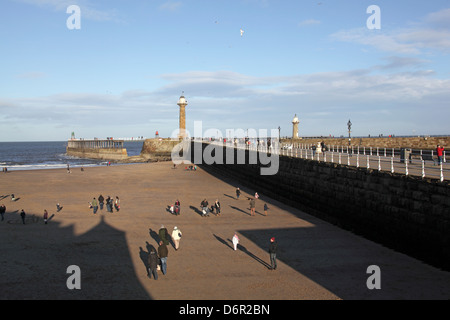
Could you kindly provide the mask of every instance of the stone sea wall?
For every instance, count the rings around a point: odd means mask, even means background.
[[[116,148],[69,148],[69,146],[66,150],[67,155],[83,158],[97,159],[110,160],[117,160],[115,161],[125,160],[128,158],[126,149]]]
[[[250,153],[246,151],[246,164],[225,164],[225,149],[223,164],[216,163],[208,165],[197,163],[204,169],[213,174],[232,178],[263,195],[273,198],[348,230],[444,269],[450,270],[450,186],[448,181],[441,182],[437,180],[424,179],[368,169],[302,159],[285,156],[280,156],[278,173],[274,175],[260,175],[260,170],[263,166],[259,161],[255,164],[248,164]],[[234,158],[237,163],[237,151]],[[207,145],[202,144],[203,151]]]

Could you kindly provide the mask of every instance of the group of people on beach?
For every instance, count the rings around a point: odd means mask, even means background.
[[[118,196],[114,197],[116,198],[114,199],[109,196],[106,199],[106,210],[111,213],[114,212],[113,207],[118,213],[120,209],[120,200]],[[105,198],[104,198],[101,193],[97,200],[94,196],[93,201],[89,202],[89,209],[93,209],[93,213],[96,214],[98,210],[99,206],[102,211],[105,204]]]
[[[4,203],[0,206],[0,211],[1,221],[4,221],[4,216],[6,212],[6,207]],[[20,215],[22,222],[22,224],[26,224],[26,217],[27,215],[24,209],[22,208],[19,215]],[[44,224],[47,224],[51,217],[49,217],[49,213],[48,213],[47,209],[44,209],[43,216]],[[9,197],[10,195],[11,202],[17,202],[20,198],[15,196],[14,194],[10,194]],[[58,203],[56,205],[57,212],[61,211],[63,207]],[[3,198],[4,198],[8,196],[3,196]]]
[[[248,197],[246,198],[251,201],[249,203],[250,207],[250,216],[255,216],[256,210],[256,200],[259,199],[259,195],[256,191],[254,197]],[[241,193],[241,191],[239,187],[237,187],[235,193],[236,191],[236,199],[239,200]],[[265,203],[264,206],[264,216],[267,216],[268,208],[269,210],[267,203]]]
[[[177,252],[180,246],[180,242],[182,235],[181,230],[175,225],[170,237],[167,228],[162,224],[158,233],[159,240],[158,245],[158,251],[152,245],[148,256],[147,275],[150,280],[153,275],[154,280],[158,280],[158,273],[159,269],[165,276],[167,272],[167,262],[169,250],[168,251],[169,240],[172,239],[174,248]]]
[[[220,203],[218,199],[215,200],[214,204],[211,205],[211,207],[209,207],[209,202],[208,202],[205,197],[201,202],[201,204],[200,205],[202,214],[200,215],[203,217],[209,217],[209,213],[211,212],[213,214],[217,216],[220,216],[221,211],[221,207]]]
[[[270,270],[276,270],[277,266],[277,256],[276,258],[277,253],[277,249],[278,245],[275,239],[275,237],[271,237],[270,242],[269,249],[268,249],[270,260]],[[239,236],[238,236],[237,232],[235,232],[233,237],[232,238],[233,247],[234,251],[237,251],[237,248],[240,242]]]
[[[171,214],[178,215],[180,215],[181,207],[180,201],[177,199],[174,204],[175,205],[170,205],[168,206],[168,210],[169,210]]]

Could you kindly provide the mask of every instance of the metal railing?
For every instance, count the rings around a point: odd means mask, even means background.
[[[433,178],[442,181],[450,179],[450,166],[447,164],[445,150],[444,152],[440,164],[434,150],[423,150],[403,148],[380,148],[357,146],[327,146],[325,152],[318,148],[314,149],[314,144],[296,144],[292,145],[286,144],[281,145],[281,155],[314,160],[318,161],[342,164],[350,166],[363,167],[380,171],[386,171],[408,175],[419,176],[423,178]]]
[[[410,151],[405,152],[405,148],[386,148],[355,146],[326,146],[326,150],[322,151],[316,144],[294,144],[278,143],[277,139],[273,139],[270,146],[266,143],[259,144],[255,143],[241,143],[231,140],[226,142],[220,141],[209,141],[204,139],[202,142],[252,151],[264,152],[268,152],[282,156],[294,157],[322,162],[334,163],[343,165],[359,167],[381,171],[417,176],[424,178],[428,178],[437,179],[441,181],[450,180],[450,166],[446,160],[446,155],[444,150],[441,163],[439,163],[434,150],[407,149]]]

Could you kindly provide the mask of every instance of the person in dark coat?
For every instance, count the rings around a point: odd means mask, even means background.
[[[167,270],[167,265],[168,249],[166,245],[163,241],[160,241],[158,249],[158,254],[161,261],[161,270],[164,275],[166,274]]]
[[[22,208],[20,215],[22,219],[23,224],[25,224],[25,220],[26,214]]]
[[[158,256],[155,248],[153,247],[152,246],[148,257],[148,276],[151,280],[151,276],[153,273],[154,280],[157,280],[158,278],[157,270],[158,262]]]
[[[239,188],[239,186],[236,190],[236,198],[239,199],[241,192]]]
[[[161,225],[161,228],[159,230],[159,237],[162,242],[166,245],[168,245],[169,244],[168,233],[167,229],[163,226],[165,225]]]
[[[276,242],[274,237],[273,236],[270,240],[269,252],[270,256],[271,267],[270,270],[276,270],[277,266],[276,258],[277,248],[277,242]]]
[[[216,215],[220,216],[220,212],[221,208],[220,203],[218,199],[217,198],[214,204],[215,209],[216,211]]]
[[[6,212],[6,208],[4,204],[3,203],[0,207],[1,222],[2,221],[4,220],[4,213]]]
[[[105,199],[104,198],[101,194],[98,198],[98,202],[100,206],[100,210],[103,210],[104,202]]]

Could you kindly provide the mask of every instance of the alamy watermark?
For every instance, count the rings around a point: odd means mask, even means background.
[[[81,10],[79,6],[75,5],[71,5],[67,8],[66,12],[67,14],[71,14],[72,15],[68,17],[66,21],[66,25],[69,30],[74,30],[74,29],[78,30],[81,29]]]
[[[67,274],[71,274],[68,278],[66,282],[66,285],[69,290],[73,290],[75,289],[80,290],[81,288],[81,270],[79,266],[75,265],[71,265],[67,267],[66,272]]]
[[[371,290],[376,289],[381,289],[381,270],[379,266],[375,265],[369,265],[366,271],[367,274],[371,274],[368,278],[366,282],[366,284],[367,288]]]
[[[210,128],[204,131],[202,121],[194,121],[194,138],[192,138],[189,132],[185,130],[185,138],[172,149],[171,155],[173,163],[177,165],[182,164],[205,164],[209,165],[214,164],[261,164],[260,175],[274,175],[278,173],[279,165],[279,148],[278,129],[273,129],[269,130],[265,129],[227,129],[224,136],[220,130],[214,128]],[[171,137],[176,138],[179,133],[178,129],[172,133]],[[204,142],[208,143],[204,148],[203,144]]]
[[[371,16],[367,19],[366,24],[367,28],[370,30],[379,29],[377,30],[381,29],[381,10],[379,6],[375,5],[371,5],[367,8],[366,12],[367,14],[371,14]]]

